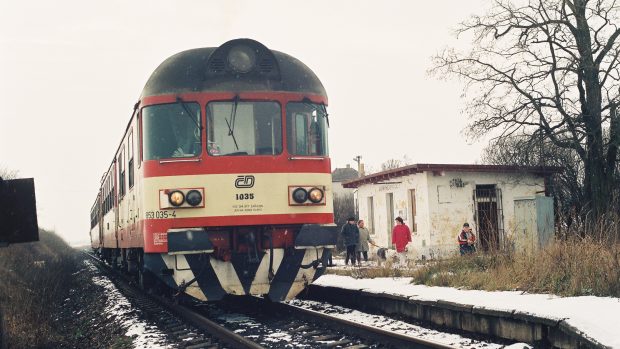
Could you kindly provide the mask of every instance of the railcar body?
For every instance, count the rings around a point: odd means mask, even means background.
[[[110,166],[102,179],[99,193],[91,211],[91,246],[111,263],[137,274],[142,285],[148,287],[156,280],[201,300],[217,300],[226,295],[265,295],[276,301],[290,299],[324,272],[329,251],[336,243],[336,232],[325,226],[333,223],[330,159],[327,144],[327,95],[316,75],[299,60],[249,39],[236,39],[215,48],[203,48],[184,51],[165,60],[154,72],[146,84]]]

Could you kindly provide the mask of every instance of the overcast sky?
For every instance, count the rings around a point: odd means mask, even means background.
[[[483,143],[470,144],[461,133],[467,121],[462,114],[461,85],[456,81],[441,81],[427,74],[433,55],[449,45],[466,48],[469,42],[455,39],[452,33],[457,24],[471,14],[483,12],[488,5],[484,0],[386,1],[162,1],[0,0],[0,168],[19,171],[20,177],[35,177],[40,226],[53,229],[70,242],[88,241],[90,207],[94,201],[101,176],[108,166],[141,91],[152,71],[166,58],[180,51],[198,47],[214,47],[234,38],[253,38],[271,48],[295,56],[311,68],[323,82],[329,96],[330,130],[330,149],[333,167],[345,167],[358,154],[369,167],[376,169],[387,159],[408,157],[413,163],[472,163],[478,160]]]

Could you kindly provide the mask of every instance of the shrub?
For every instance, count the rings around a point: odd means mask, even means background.
[[[40,242],[14,245],[0,249],[0,302],[4,315],[8,340],[8,346],[14,348],[37,347],[52,347],[54,343],[62,341],[62,337],[54,328],[53,318],[61,303],[66,297],[73,282],[73,274],[77,268],[75,251],[70,247],[58,236],[53,233],[40,230]]]

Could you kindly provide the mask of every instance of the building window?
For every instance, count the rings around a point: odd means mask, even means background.
[[[416,199],[415,195],[416,191],[415,189],[410,189],[409,192],[409,203],[411,216],[410,223],[412,232],[417,232],[416,213]]]
[[[374,206],[373,197],[369,197],[367,198],[368,212],[367,210],[368,218],[368,227],[370,228],[370,232],[371,234],[375,234]]]
[[[391,233],[394,226],[394,222],[395,218],[394,214],[393,195],[393,193],[387,193],[386,196],[386,203],[387,213],[388,225],[387,223],[388,229],[388,246],[392,246],[392,235]]]

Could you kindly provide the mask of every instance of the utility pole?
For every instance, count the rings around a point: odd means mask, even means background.
[[[356,162],[357,162],[357,167],[358,175],[361,176],[361,160],[362,156],[360,155],[357,156],[352,159]]]

